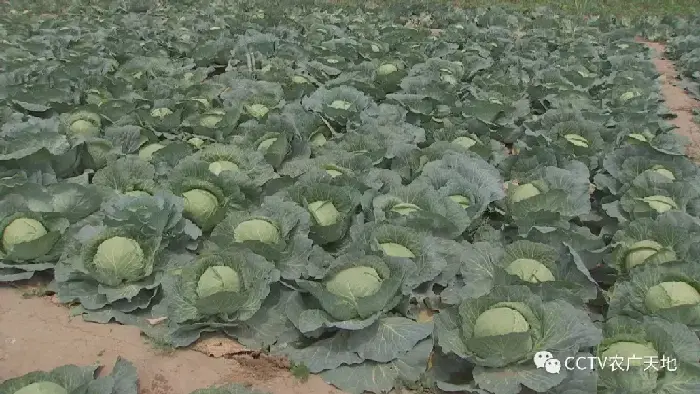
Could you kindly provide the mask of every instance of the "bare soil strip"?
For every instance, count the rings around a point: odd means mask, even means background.
[[[342,392],[325,383],[318,376],[311,376],[304,384],[289,373],[286,361],[248,351],[230,339],[211,339],[197,343],[192,350],[159,351],[141,337],[138,328],[114,324],[104,325],[84,322],[81,317],[70,318],[68,309],[52,302],[52,297],[24,298],[21,290],[0,287],[0,381],[38,370],[49,370],[64,364],[89,365],[98,363],[106,366],[107,373],[119,355],[134,363],[139,373],[141,394],[188,394],[197,389],[224,383],[238,382],[275,394],[342,394]]]
[[[700,127],[693,121],[693,109],[700,108],[700,102],[692,97],[680,86],[678,74],[673,63],[665,57],[665,45],[661,43],[638,40],[653,50],[653,55],[652,59],[658,72],[662,75],[661,82],[662,83],[661,90],[665,100],[666,104],[670,111],[677,117],[669,121],[677,127],[676,132],[680,135],[688,139],[687,151],[687,155],[696,162],[700,162]]]

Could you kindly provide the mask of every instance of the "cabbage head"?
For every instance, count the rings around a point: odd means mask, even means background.
[[[264,244],[278,244],[281,240],[281,235],[279,229],[272,222],[262,219],[251,219],[243,221],[236,226],[233,233],[234,238],[236,242],[242,242],[253,241],[260,242]]]
[[[53,382],[47,381],[42,382],[36,382],[24,387],[17,391],[13,394],[69,394],[67,390],[61,386]]]
[[[152,144],[147,145],[139,150],[138,156],[142,159],[148,161],[152,160],[154,153],[166,147],[163,145],[158,143],[154,143]]]
[[[541,190],[537,186],[532,183],[528,183],[524,184],[515,186],[511,195],[511,201],[517,203],[526,200],[541,194]]]
[[[700,293],[696,288],[685,282],[675,281],[669,281],[657,284],[648,289],[645,299],[645,303],[649,311],[656,312],[662,309],[666,309],[681,306],[690,306],[700,304]]]
[[[222,249],[220,250],[207,250],[194,261],[184,267],[174,280],[163,285],[169,300],[168,305],[169,319],[179,327],[185,328],[192,324],[195,330],[202,331],[208,330],[207,325],[228,324],[234,326],[252,317],[258,310],[269,293],[271,283],[279,279],[279,273],[272,264],[262,257],[244,249]]]
[[[661,264],[677,260],[677,256],[673,249],[665,248],[658,242],[651,240],[643,240],[634,243],[628,247],[624,258],[625,268],[629,270],[647,263],[651,262],[655,264]]]
[[[34,219],[21,217],[15,219],[4,228],[2,235],[2,242],[3,250],[7,252],[13,249],[17,245],[37,240],[44,236],[48,233],[45,227],[40,221]]]
[[[125,236],[116,235],[102,239],[89,250],[92,255],[92,260],[89,266],[103,279],[109,278],[106,284],[116,284],[137,281],[150,274],[149,267],[143,248],[136,240]]]
[[[331,269],[319,280],[298,280],[297,284],[319,302],[322,309],[322,314],[330,321],[363,320],[376,317],[379,312],[391,310],[402,297],[400,288],[408,268],[395,261],[370,255],[361,256],[349,255],[342,255],[334,263]]]
[[[209,191],[201,189],[193,189],[183,193],[182,195],[184,199],[184,212],[196,223],[201,225],[211,220],[217,212],[219,208],[219,203],[217,197]]]
[[[656,317],[644,317],[637,319],[625,316],[613,316],[603,324],[604,337],[597,347],[596,356],[600,359],[607,359],[609,364],[602,368],[598,367],[598,392],[613,393],[668,393],[672,392],[687,393],[694,392],[700,383],[700,372],[697,368],[697,353],[700,343],[697,337],[687,326]],[[623,368],[612,366],[612,360],[620,360]],[[672,364],[667,365],[661,359],[674,360]]]
[[[102,122],[100,116],[94,113],[86,111],[79,111],[69,116],[68,123],[70,134],[77,137],[90,138],[94,138],[99,136]]]
[[[446,308],[435,317],[435,335],[441,351],[482,367],[474,369],[475,380],[484,382],[493,381],[513,387],[524,386],[536,391],[545,392],[560,384],[562,380],[538,379],[534,384],[530,377],[538,373],[532,360],[536,353],[541,351],[558,352],[576,352],[598,344],[601,339],[601,332],[590,320],[585,310],[577,308],[563,300],[546,301],[525,286],[504,285],[495,287],[487,294],[477,298],[467,298],[454,307]],[[489,383],[479,388],[494,392]],[[573,326],[563,322],[577,322]]]
[[[536,283],[553,281],[557,280],[549,268],[537,260],[525,258],[521,258],[513,261],[506,267],[506,271],[510,274],[518,277],[522,280],[527,282]]]

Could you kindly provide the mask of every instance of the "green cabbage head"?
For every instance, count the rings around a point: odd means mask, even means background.
[[[42,223],[34,219],[26,218],[17,218],[10,223],[3,231],[2,240],[3,250],[8,251],[10,250],[16,245],[37,240],[48,233]]]
[[[257,150],[263,152],[268,151],[266,150],[276,142],[278,138],[270,138],[263,141],[258,145]]]
[[[477,141],[469,137],[463,136],[455,138],[452,142],[452,143],[456,144],[464,148],[469,149],[478,143],[477,142]]]
[[[311,213],[315,220],[318,225],[323,226],[330,226],[337,223],[341,216],[340,212],[336,208],[332,202],[328,201],[317,201],[309,204],[308,207],[309,212]]]
[[[520,185],[516,186],[511,198],[513,202],[519,202],[536,196],[542,193],[536,186],[531,183],[527,183]]]
[[[100,116],[94,113],[83,111],[72,114],[69,118],[69,128],[71,133],[76,136],[93,137],[97,137],[99,134],[101,126],[101,120]]]
[[[619,341],[621,342],[616,342],[607,347],[607,349],[600,354],[603,359],[613,360],[612,356],[619,360],[621,358],[631,366],[641,366],[651,358],[658,358],[659,355],[657,351],[651,343],[641,343],[626,341]]]
[[[671,171],[664,167],[659,165],[657,165],[652,168],[654,172],[655,172],[671,180],[676,180],[675,176],[672,171]]]
[[[391,242],[387,242],[385,243],[381,243],[380,246],[383,252],[390,256],[394,257],[415,258],[415,254],[411,250],[400,244]]]
[[[520,258],[510,263],[506,269],[507,272],[512,275],[518,276],[521,280],[532,283],[538,283],[552,281],[556,280],[553,274],[548,267],[536,260],[525,258]]]
[[[36,382],[28,385],[24,387],[19,390],[14,392],[14,394],[68,394],[67,390],[61,386],[55,383],[48,381],[44,381],[40,382]]]
[[[210,296],[220,292],[231,292],[238,293],[241,289],[241,279],[238,273],[233,268],[226,266],[213,266],[206,269],[206,270],[200,277],[198,282],[196,291],[198,296],[202,298]]]
[[[345,269],[339,272],[326,282],[326,288],[329,292],[343,298],[354,299],[365,297],[375,294],[380,288],[383,281],[379,274],[374,268],[363,266],[358,266]]]
[[[215,128],[223,119],[225,112],[221,111],[211,111],[200,118],[199,122],[202,127],[209,128]]]
[[[184,199],[184,210],[196,224],[202,225],[208,221],[218,210],[218,200],[216,196],[210,192],[202,189],[193,189],[186,192],[182,195]]]
[[[410,214],[421,210],[422,209],[418,206],[414,204],[410,203],[401,203],[394,205],[391,209],[391,211],[395,212],[401,215],[406,216],[410,215]]]
[[[461,206],[462,208],[467,209],[471,204],[471,202],[469,198],[465,196],[461,195],[450,195],[449,198],[453,201]]]
[[[674,200],[669,197],[661,195],[656,195],[643,198],[642,201],[648,204],[648,206],[654,210],[659,213],[663,213],[673,209],[678,209],[678,207]]]
[[[260,104],[253,104],[246,107],[246,110],[248,114],[258,119],[263,118],[269,112],[269,108],[267,106]]]
[[[146,147],[141,148],[138,154],[140,158],[144,160],[149,161],[152,159],[154,153],[164,148],[165,146],[161,144],[156,143],[145,146]]]
[[[221,161],[217,161],[210,163],[209,167],[209,171],[218,176],[221,172],[228,171],[237,171],[239,168],[237,164],[230,161],[223,160]]]
[[[244,221],[237,225],[234,230],[234,239],[236,242],[257,241],[266,244],[277,244],[281,239],[281,235],[277,227],[273,224],[265,220],[259,219],[253,219]]]
[[[578,147],[588,148],[589,144],[588,140],[581,136],[577,134],[567,134],[563,137],[570,143]]]
[[[480,338],[487,337],[526,332],[530,329],[530,325],[522,314],[516,309],[506,306],[496,306],[485,311],[479,315],[474,324],[473,329],[474,337]],[[523,303],[522,307],[527,307]]]
[[[380,65],[377,70],[377,74],[381,76],[385,76],[393,73],[397,71],[398,71],[398,67],[394,64],[390,63]]]
[[[680,306],[700,304],[700,294],[696,288],[685,282],[662,282],[650,288],[645,297],[645,304],[650,311],[656,312],[662,309],[666,309]]]
[[[660,264],[677,260],[677,256],[673,250],[665,248],[657,242],[650,240],[642,240],[631,245],[625,259],[626,268],[629,270],[644,263],[652,258],[655,262]]]
[[[114,236],[103,241],[98,247],[93,257],[93,266],[103,276],[107,275],[122,281],[129,281],[141,279],[145,274],[145,254],[139,243],[132,239],[120,236]]]
[[[342,100],[334,100],[330,105],[331,108],[342,110],[349,110],[352,105],[352,103]]]

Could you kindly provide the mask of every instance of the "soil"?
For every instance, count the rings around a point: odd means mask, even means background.
[[[198,342],[191,350],[160,350],[144,340],[137,328],[115,324],[104,325],[84,322],[80,317],[71,318],[67,308],[56,304],[51,297],[26,296],[26,290],[0,287],[0,381],[38,370],[49,370],[65,364],[88,365],[98,363],[105,366],[103,373],[108,373],[118,356],[128,359],[138,368],[140,383],[140,394],[189,394],[194,390],[224,383],[242,383],[272,394],[340,394],[344,393],[323,382],[318,376],[310,376],[305,383],[290,374],[286,360],[251,352],[228,338],[212,338]]]
[[[680,81],[674,65],[671,61],[665,58],[665,45],[661,43],[651,42],[639,40],[653,50],[653,55],[652,59],[658,71],[661,75],[661,90],[664,97],[666,106],[677,116],[670,122],[677,127],[676,133],[688,139],[687,151],[687,155],[696,162],[700,162],[700,126],[693,119],[693,109],[700,109],[700,102],[689,95],[680,85]]]

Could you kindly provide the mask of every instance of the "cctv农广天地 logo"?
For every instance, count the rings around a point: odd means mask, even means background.
[[[677,360],[666,356],[658,357],[653,357],[649,356],[645,357],[637,356],[626,357],[618,356],[601,358],[593,356],[566,357],[563,362],[553,356],[552,352],[544,351],[540,351],[535,354],[533,361],[538,369],[544,369],[547,373],[554,374],[560,373],[562,369],[571,370],[592,370],[606,368],[616,371],[627,371],[632,367],[641,367],[646,371],[652,369],[656,371],[663,370],[672,372],[677,370]]]

